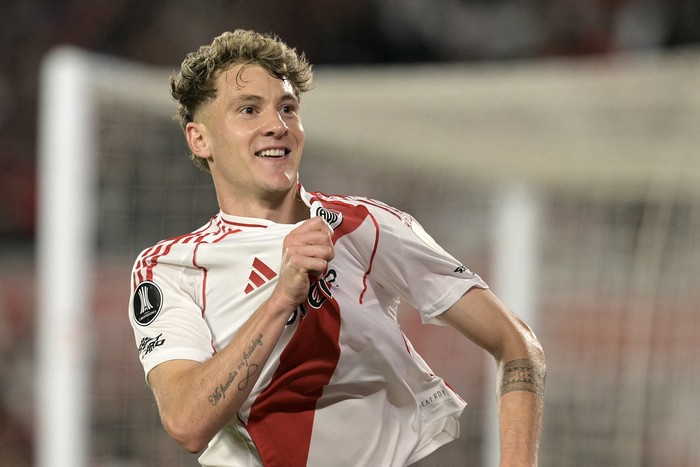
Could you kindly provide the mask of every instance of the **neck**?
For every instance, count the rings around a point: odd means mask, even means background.
[[[222,211],[227,214],[237,216],[264,219],[283,224],[293,224],[303,220],[309,218],[309,209],[299,196],[295,187],[282,197],[272,200],[263,199],[249,200],[244,201],[232,199],[223,199],[219,197],[219,205]]]

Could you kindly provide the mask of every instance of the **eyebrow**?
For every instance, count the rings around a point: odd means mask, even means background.
[[[258,103],[266,100],[261,96],[253,94],[246,94],[236,97],[233,101],[233,103]],[[290,101],[299,102],[298,98],[294,94],[288,93],[284,93],[278,101],[283,102]]]

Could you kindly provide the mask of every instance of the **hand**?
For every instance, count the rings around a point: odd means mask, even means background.
[[[283,241],[283,248],[282,261],[279,280],[271,298],[276,303],[286,312],[291,312],[306,299],[311,281],[320,277],[325,273],[328,263],[335,255],[332,241],[333,231],[321,217],[315,217],[304,222],[288,234]]]

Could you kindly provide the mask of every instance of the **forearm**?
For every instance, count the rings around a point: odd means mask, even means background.
[[[501,466],[536,466],[541,430],[544,400],[545,366],[542,351],[532,358],[518,358],[499,365],[498,402],[501,460]]]
[[[284,328],[289,314],[273,310],[270,302],[265,302],[240,329],[230,343],[210,359],[200,364],[193,362],[180,362],[187,367],[182,371],[172,371],[164,376],[156,373],[157,367],[152,372],[156,378],[162,378],[153,387],[164,426],[174,439],[192,452],[200,451],[216,433],[236,415],[250,393]]]
[[[440,317],[471,340],[486,350],[495,358],[498,375],[497,388],[501,453],[501,465],[505,467],[536,466],[543,411],[543,396],[546,370],[543,350],[538,340],[527,324],[518,318],[488,290],[474,288],[467,293],[451,308]]]
[[[256,310],[225,347],[220,352],[204,363],[181,360],[166,362],[150,371],[149,380],[157,401],[163,424],[171,436],[189,451],[196,452],[204,448],[214,435],[235,416],[245,402],[284,330],[291,313],[307,298],[311,281],[321,276],[334,256],[332,240],[332,230],[322,218],[317,217],[305,221],[289,233],[282,242],[282,259],[276,286],[267,300]]]

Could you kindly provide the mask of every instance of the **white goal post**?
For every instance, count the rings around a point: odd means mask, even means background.
[[[132,101],[141,108],[168,113],[172,107],[167,90],[167,72],[91,54],[79,49],[64,47],[53,50],[44,61],[41,71],[38,174],[39,178],[37,254],[37,288],[38,292],[36,349],[37,363],[35,391],[36,465],[44,467],[60,465],[87,466],[89,448],[91,383],[90,358],[95,337],[91,331],[91,309],[93,305],[95,238],[97,215],[95,207],[97,175],[97,106],[103,94],[126,104]]]

